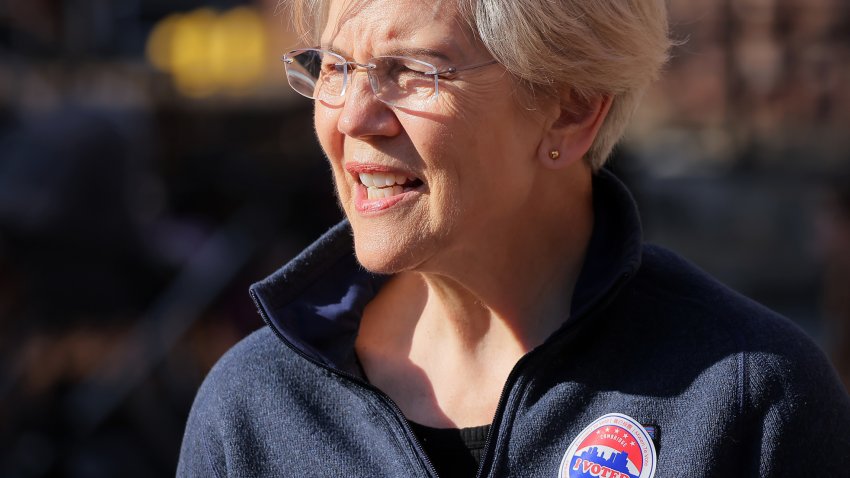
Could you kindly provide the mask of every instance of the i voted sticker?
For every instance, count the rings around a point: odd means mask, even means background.
[[[564,455],[559,469],[558,478],[653,478],[656,466],[656,450],[650,435],[644,427],[631,417],[616,412],[600,417],[584,429],[572,442]]]

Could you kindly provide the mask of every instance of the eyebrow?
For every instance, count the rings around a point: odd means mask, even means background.
[[[443,60],[448,63],[451,59],[444,53],[438,50],[426,48],[411,47],[413,48],[400,48],[392,50],[386,54],[389,56],[398,56],[421,57],[425,57]]]
[[[395,48],[376,56],[403,56],[417,58],[426,57],[432,59],[438,59],[449,63],[451,60],[448,55],[441,51],[430,48],[414,47],[402,47],[400,48]],[[343,52],[341,50],[330,45],[320,45],[319,48],[331,51],[347,58],[351,58],[351,55]]]

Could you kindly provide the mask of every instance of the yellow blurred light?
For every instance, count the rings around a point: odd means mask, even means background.
[[[218,61],[222,68],[221,82],[232,89],[237,90],[245,89],[257,83],[262,77],[265,70],[266,60],[266,36],[264,30],[265,26],[258,12],[246,7],[238,7],[228,12],[220,18],[220,32],[224,41],[220,49],[221,57]]]
[[[173,15],[165,18],[154,27],[148,40],[146,50],[148,61],[158,69],[172,74],[177,90],[188,97],[205,97],[221,91],[236,93],[248,90],[262,80],[266,65],[266,38],[265,26],[256,10],[246,7],[237,7],[221,15],[208,8],[199,9],[184,15]]]
[[[174,33],[171,51],[171,72],[174,76],[175,83],[179,91],[187,96],[200,97],[207,96],[215,92],[218,86],[212,74],[212,66],[210,62],[210,47],[211,39],[215,34],[214,30],[217,14],[211,9],[204,8],[193,11],[184,17]]]

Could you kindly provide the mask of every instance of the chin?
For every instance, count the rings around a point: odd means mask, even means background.
[[[392,245],[386,243],[386,241],[379,241],[359,240],[355,235],[355,254],[359,263],[367,270],[372,273],[389,275],[398,273],[407,270],[411,269],[411,262],[408,254],[403,251],[398,250],[398,244]]]
[[[389,275],[416,269],[426,252],[424,245],[409,241],[410,238],[403,234],[397,235],[392,235],[370,231],[359,231],[355,228],[354,239],[355,254],[359,263],[367,270],[373,273]]]

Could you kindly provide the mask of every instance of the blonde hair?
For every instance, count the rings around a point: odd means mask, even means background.
[[[494,57],[530,92],[541,90],[548,95],[562,96],[566,91],[579,106],[596,96],[612,96],[612,106],[586,157],[595,170],[602,167],[624,131],[645,90],[656,77],[667,60],[670,46],[665,0],[456,0],[459,10],[475,34]],[[288,6],[295,29],[302,38],[316,40],[327,17],[327,0],[281,0],[282,4]]]

